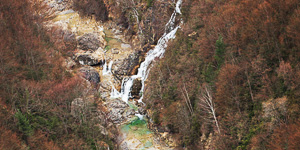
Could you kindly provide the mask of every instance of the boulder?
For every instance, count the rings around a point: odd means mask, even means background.
[[[132,94],[133,98],[140,98],[141,94],[140,96],[140,91],[142,87],[142,82],[140,78],[138,78],[134,80],[133,83],[131,91],[131,96]]]
[[[104,61],[103,57],[96,57],[90,54],[80,54],[75,58],[76,62],[80,63],[82,65],[90,65],[88,66],[103,65],[105,63],[105,59]]]
[[[86,33],[88,34],[85,34],[79,38],[78,39],[78,44],[80,49],[85,50],[90,50],[94,51],[98,49],[102,44],[98,38],[96,34],[90,33]]]
[[[123,101],[119,99],[118,99],[111,101],[107,102],[106,107],[109,108],[110,108],[108,115],[108,117],[112,122],[116,124],[116,123],[120,123],[124,121],[126,118],[126,116],[127,114],[123,112],[127,111],[125,110],[129,108],[127,104]]]
[[[97,86],[100,82],[100,78],[99,74],[95,68],[91,67],[83,67],[78,70],[82,73],[82,77],[89,81],[94,87],[98,87]]]
[[[114,62],[114,65],[112,69],[113,74],[118,75],[116,76],[121,76],[125,75],[127,76],[132,75],[137,73],[138,69],[140,64],[143,60],[144,59],[142,54],[140,53],[142,52],[137,52],[132,54],[127,58],[122,60],[118,60]]]

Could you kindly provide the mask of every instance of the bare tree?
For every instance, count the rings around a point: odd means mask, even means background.
[[[212,94],[211,96],[211,91],[209,87],[205,86],[203,90],[202,89],[200,96],[199,95],[200,104],[199,102],[200,107],[204,110],[203,111],[209,114],[207,119],[212,121],[216,123],[215,124],[217,128],[219,134],[220,134],[220,130],[218,122],[215,111],[215,105],[213,101]]]
[[[194,112],[190,99],[188,93],[186,89],[185,83],[182,84],[184,85],[182,89],[181,87],[181,91],[182,93],[188,108],[191,114],[191,116]]]

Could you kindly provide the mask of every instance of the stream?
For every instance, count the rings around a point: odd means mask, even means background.
[[[131,90],[133,85],[133,81],[138,78],[140,78],[142,82],[142,87],[140,93],[143,93],[145,84],[144,83],[148,76],[151,67],[151,63],[157,58],[162,58],[164,53],[167,46],[168,41],[175,38],[175,35],[180,26],[175,26],[175,21],[177,14],[181,14],[180,7],[183,0],[177,0],[176,7],[170,19],[165,27],[165,32],[161,38],[159,39],[157,44],[154,49],[151,50],[146,54],[145,61],[141,63],[137,74],[123,79],[122,83],[121,92],[117,91],[113,86],[111,93],[111,98],[121,98],[124,102],[128,103],[129,98],[131,98]],[[163,146],[159,146],[152,144],[156,142],[153,134],[147,127],[147,120],[143,118],[145,117],[137,112],[136,113],[137,119],[132,120],[129,124],[126,124],[121,127],[121,131],[125,137],[125,143],[129,149],[170,149]],[[138,101],[140,103],[142,103],[143,95],[142,95]]]
[[[141,150],[146,149],[171,149],[169,146],[162,142],[160,140],[147,126],[149,120],[143,115],[139,113],[139,106],[144,105],[143,100],[143,93],[146,81],[153,61],[157,58],[162,58],[163,56],[169,40],[175,38],[175,35],[180,26],[175,23],[177,16],[181,14],[180,8],[181,6],[182,0],[177,0],[175,9],[165,27],[165,31],[161,38],[158,41],[156,46],[152,49],[148,51],[143,62],[140,65],[138,69],[137,74],[129,76],[123,75],[121,82],[117,80],[115,74],[116,70],[120,68],[118,63],[133,54],[134,50],[130,41],[127,41],[120,31],[111,27],[108,25],[102,25],[93,18],[81,18],[78,12],[66,8],[64,11],[57,11],[57,17],[53,19],[50,25],[58,25],[64,30],[70,31],[76,36],[76,40],[88,34],[92,34],[96,36],[102,44],[99,48],[93,51],[84,51],[79,49],[75,53],[76,57],[82,56],[89,57],[89,59],[102,60],[98,62],[103,62],[102,66],[93,66],[99,73],[101,79],[100,88],[101,97],[106,101],[107,105],[106,105],[111,113],[115,115],[114,118],[126,118],[112,122],[118,126],[120,133],[119,141],[120,149],[137,149]],[[142,86],[141,85],[140,96],[138,102],[139,104],[129,100],[133,98],[131,94],[132,87],[135,79],[140,79]],[[121,100],[128,108],[120,110],[108,107],[113,106],[117,100]],[[79,64],[83,66],[87,66],[86,62],[82,60],[79,60]],[[56,5],[55,0],[53,2],[48,5]],[[124,117],[124,113],[132,115],[129,118],[128,115]],[[131,114],[129,110],[133,111]]]

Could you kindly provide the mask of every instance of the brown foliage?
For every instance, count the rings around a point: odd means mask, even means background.
[[[108,12],[105,3],[104,4],[103,0],[74,0],[74,4],[73,5],[75,9],[79,11],[82,15],[89,16],[94,16],[96,20],[107,21],[108,19]]]
[[[230,64],[225,64],[220,71],[218,77],[218,81],[216,84],[216,102],[219,107],[220,105],[220,112],[228,111],[226,110],[235,111],[241,111],[245,106],[242,105],[242,100],[240,97],[241,92],[240,86],[242,86],[243,82],[243,70],[239,66]]]
[[[300,140],[300,127],[299,129],[300,123],[296,123],[294,124],[288,124],[290,125],[284,124],[282,125],[275,130],[271,137],[269,141],[268,149],[280,150],[285,149],[300,149],[300,144],[299,146]]]
[[[91,144],[85,140],[93,133],[99,132],[94,127],[95,123],[88,122],[93,128],[85,128],[71,115],[70,110],[71,101],[75,98],[80,97],[85,86],[82,82],[81,78],[68,72],[62,65],[64,54],[71,50],[73,45],[64,45],[62,32],[54,28],[50,30],[43,29],[43,22],[51,17],[51,14],[42,14],[48,10],[40,1],[36,0],[31,1],[27,0],[0,0],[0,52],[2,55],[0,58],[0,124],[0,149],[28,149],[28,147],[35,149],[74,149],[84,145],[84,149],[89,149]],[[92,137],[98,140],[106,137],[99,133]],[[64,147],[64,144],[70,144],[67,142],[72,142],[72,147]],[[75,136],[75,142],[68,139]],[[25,134],[26,130],[30,130],[31,134]],[[25,124],[19,123],[21,119]],[[22,117],[17,117],[16,112]],[[85,133],[84,138],[81,133]]]
[[[212,143],[216,149],[232,149],[236,148],[255,149],[266,148],[270,133],[266,126],[259,126],[266,120],[262,120],[262,103],[269,99],[275,99],[281,97],[287,97],[287,104],[284,108],[288,111],[287,117],[280,116],[279,121],[293,121],[299,119],[299,103],[300,99],[299,72],[299,1],[295,0],[228,0],[216,1],[199,0],[195,1],[185,1],[182,10],[185,23],[182,27],[183,31],[178,33],[176,39],[169,45],[164,58],[149,76],[151,80],[146,89],[146,102],[153,110],[158,110],[162,107],[170,111],[160,111],[162,116],[172,116],[168,121],[173,126],[180,124],[182,120],[176,120],[172,112],[185,105],[180,89],[185,82],[195,115],[186,115],[189,127],[187,129],[191,130],[189,139],[193,141],[200,140],[201,133],[215,133],[208,127],[203,127],[207,120],[200,119],[203,114],[198,109],[196,96],[199,90],[204,84],[208,84],[212,87],[212,91],[216,105],[217,116],[220,122],[221,132],[225,134],[216,137]],[[224,64],[218,64],[216,56],[218,48],[217,39],[222,36],[226,51],[222,55]],[[181,132],[175,134],[183,136],[187,134]],[[279,125],[277,121],[275,126]]]
[[[26,148],[22,143],[20,139],[19,138],[16,133],[14,133],[10,130],[3,128],[5,127],[0,126],[0,149],[4,149],[17,150],[23,150],[23,149],[25,150]]]

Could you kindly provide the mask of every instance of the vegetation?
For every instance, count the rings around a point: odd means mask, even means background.
[[[196,0],[185,0],[182,7],[182,16],[184,23],[175,40],[170,43],[163,59],[153,66],[146,89],[143,95],[154,124],[164,131],[171,133],[180,146],[194,149],[299,149],[300,135],[300,36],[300,4],[298,0],[226,0],[218,1]],[[0,0],[0,54],[0,118],[0,149],[89,149],[114,148],[113,135],[104,135],[99,128],[106,125],[104,121],[95,119],[96,115],[97,104],[85,104],[85,108],[75,112],[71,112],[72,100],[85,96],[82,91],[86,86],[80,77],[73,73],[68,72],[62,65],[65,56],[69,56],[76,47],[73,43],[65,43],[60,30],[54,27],[46,30],[41,24],[54,16],[37,0]],[[110,19],[123,26],[128,35],[141,35],[139,40],[145,45],[145,49],[156,43],[159,37],[164,33],[165,25],[173,9],[170,4],[152,0],[135,1],[127,0],[120,1],[108,0],[74,0],[74,8],[84,16],[94,16],[97,20],[106,21]],[[139,125],[144,126],[145,121],[137,120],[131,125]]]
[[[107,21],[108,19],[108,11],[105,4],[103,0],[74,0],[73,7],[74,5],[75,10],[77,10],[84,16],[94,16],[96,20]]]
[[[92,111],[96,109],[96,105],[87,105],[87,109],[83,109],[79,117],[71,113],[71,102],[76,98],[83,96],[82,91],[86,86],[78,76],[69,72],[62,66],[63,62],[63,56],[69,56],[69,52],[74,51],[74,45],[65,44],[60,34],[63,32],[55,28],[45,30],[41,24],[52,17],[52,16],[43,4],[38,1],[18,0],[0,0],[0,29],[1,33],[0,40],[0,51],[2,55],[0,61],[0,149],[89,149],[114,148],[114,144],[112,144],[112,138],[102,134],[97,126],[103,123],[94,119],[96,114]]]
[[[185,23],[174,41],[169,44],[164,59],[157,63],[151,71],[148,82],[144,100],[153,113],[154,124],[165,130],[173,133],[180,145],[193,149],[251,149],[297,149],[295,143],[299,143],[300,139],[296,130],[299,126],[300,78],[299,54],[300,46],[299,40],[300,12],[299,1],[295,0],[250,0],[231,1],[227,0],[220,1],[188,0],[183,3],[182,13]],[[206,106],[201,99],[205,86],[210,88],[213,102],[215,107],[216,117],[220,127],[220,133]],[[187,94],[183,92],[186,88]]]

